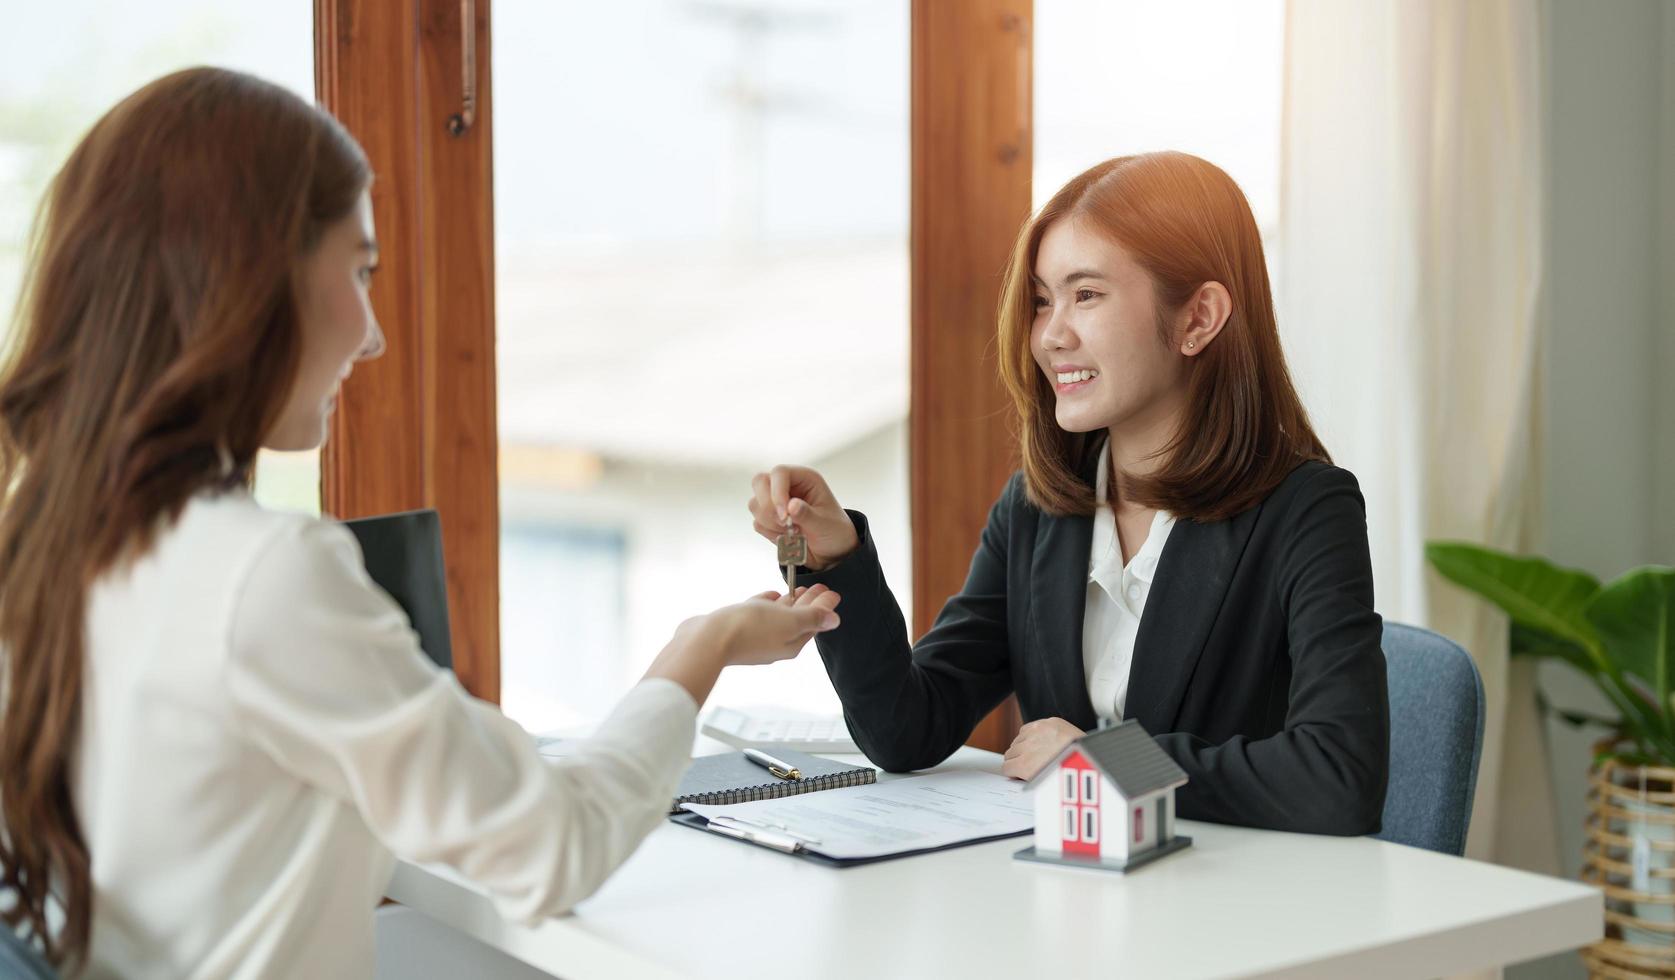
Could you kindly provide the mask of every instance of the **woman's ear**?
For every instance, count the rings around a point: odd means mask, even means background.
[[[1220,333],[1231,313],[1231,296],[1225,286],[1217,281],[1203,283],[1184,306],[1186,321],[1179,342],[1179,353],[1189,357],[1196,356],[1204,351]]]

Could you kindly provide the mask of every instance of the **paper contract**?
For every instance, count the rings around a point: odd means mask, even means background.
[[[941,847],[984,838],[1007,836],[1030,830],[1034,824],[1032,797],[1021,791],[1022,784],[993,773],[955,771],[898,779],[872,785],[850,787],[779,799],[729,805],[685,804],[685,809],[711,820],[724,816],[745,823],[795,835],[808,843],[808,849],[835,858],[866,858]]]

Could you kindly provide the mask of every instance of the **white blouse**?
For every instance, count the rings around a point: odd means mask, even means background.
[[[1154,516],[1146,540],[1125,567],[1113,509],[1106,501],[1109,487],[1109,444],[1100,454],[1096,493],[1099,505],[1094,516],[1083,629],[1083,662],[1090,700],[1101,722],[1118,722],[1123,719],[1135,641],[1157,564],[1176,518],[1161,509]]]
[[[90,976],[102,978],[367,978],[373,973],[373,913],[398,858],[449,865],[493,892],[504,915],[524,923],[562,912],[594,891],[663,817],[689,755],[697,707],[684,689],[667,680],[645,681],[629,693],[586,746],[562,760],[543,760],[529,735],[425,658],[403,612],[365,573],[354,537],[336,524],[263,510],[244,492],[195,499],[142,559],[97,581],[89,596],[86,674],[75,800],[92,861],[94,900]]]

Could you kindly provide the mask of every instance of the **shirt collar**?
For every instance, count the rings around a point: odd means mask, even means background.
[[[1089,581],[1098,583],[1114,594],[1120,586],[1124,569],[1116,532],[1115,513],[1108,502],[1109,476],[1109,445],[1108,440],[1099,457],[1095,490],[1096,508],[1093,524],[1093,539],[1090,551]],[[1169,533],[1176,520],[1172,514],[1160,508],[1154,515],[1146,540],[1130,562],[1128,571],[1136,578],[1150,585]]]

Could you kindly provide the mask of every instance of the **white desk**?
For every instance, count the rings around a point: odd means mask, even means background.
[[[571,915],[528,929],[502,922],[483,893],[449,873],[400,864],[388,896],[567,980],[638,978],[931,977],[983,978],[1129,976],[1426,977],[1516,962],[1585,945],[1602,933],[1602,895],[1583,885],[1363,838],[1315,837],[1180,821],[1193,847],[1129,875],[1055,868],[1011,859],[1027,837],[845,869],[834,869],[670,824],[658,828],[615,876]],[[998,755],[964,748],[945,768],[999,769]],[[778,949],[765,935],[790,937]]]

